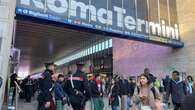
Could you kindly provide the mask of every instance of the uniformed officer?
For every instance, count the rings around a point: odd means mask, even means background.
[[[51,105],[52,95],[51,91],[52,93],[52,75],[54,71],[55,66],[53,62],[49,63],[45,63],[45,68],[47,69],[43,72],[39,81],[39,86],[40,92],[38,96],[38,110],[51,110]]]
[[[84,110],[87,97],[86,93],[87,94],[90,94],[89,88],[89,84],[87,78],[86,73],[83,72],[84,64],[77,64],[77,71],[69,77],[65,86],[67,91],[67,93],[69,97],[70,102],[73,108],[73,110]]]

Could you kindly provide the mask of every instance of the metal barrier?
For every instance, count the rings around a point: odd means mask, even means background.
[[[8,103],[7,110],[17,110],[19,95],[19,93],[23,91],[22,90],[16,81],[15,82],[16,88],[12,87],[9,89],[8,98]],[[13,95],[14,91],[15,93],[15,98]],[[15,88],[15,92],[14,90]]]
[[[15,107],[15,103],[14,105],[13,99],[14,87],[12,87],[9,89],[8,98],[8,104],[7,108],[8,106],[7,110],[16,110]]]

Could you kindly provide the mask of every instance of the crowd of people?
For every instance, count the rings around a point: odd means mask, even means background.
[[[100,74],[95,74],[91,77],[87,77],[86,73],[83,70],[84,64],[77,64],[77,71],[74,73],[69,72],[69,74],[65,76],[62,74],[55,74],[55,63],[46,63],[45,65],[46,69],[38,80],[33,81],[28,77],[23,80],[24,90],[24,96],[27,102],[31,102],[31,96],[38,90],[38,95],[37,99],[38,101],[38,105],[37,110],[64,110],[64,105],[66,104],[71,107],[75,110],[84,110],[86,105],[86,101],[90,101],[94,110],[103,110],[106,106],[110,106],[112,110],[168,110],[172,105],[174,110],[193,110],[192,106],[188,104],[192,104],[195,97],[193,90],[194,85],[192,76],[188,76],[185,80],[181,80],[180,76],[180,72],[176,71],[176,70],[172,72],[172,77],[167,76],[161,80],[156,77],[150,72],[149,68],[145,68],[142,75],[141,73],[137,79],[123,75],[115,74],[111,76],[106,79],[102,79]],[[108,105],[106,105],[104,100],[108,100]]]

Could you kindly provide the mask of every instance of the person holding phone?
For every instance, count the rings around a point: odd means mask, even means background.
[[[136,87],[134,92],[133,99],[133,105],[132,110],[161,110],[160,108],[161,100],[160,93],[158,89],[153,86],[151,81],[150,80],[149,76],[145,74],[142,74],[140,77],[140,82],[139,86]]]

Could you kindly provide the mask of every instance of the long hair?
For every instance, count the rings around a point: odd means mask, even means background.
[[[150,85],[152,82],[149,77],[149,75],[145,74],[141,74],[140,77],[141,79],[142,76],[146,78],[148,80],[147,84]],[[140,84],[141,86],[141,81]]]

